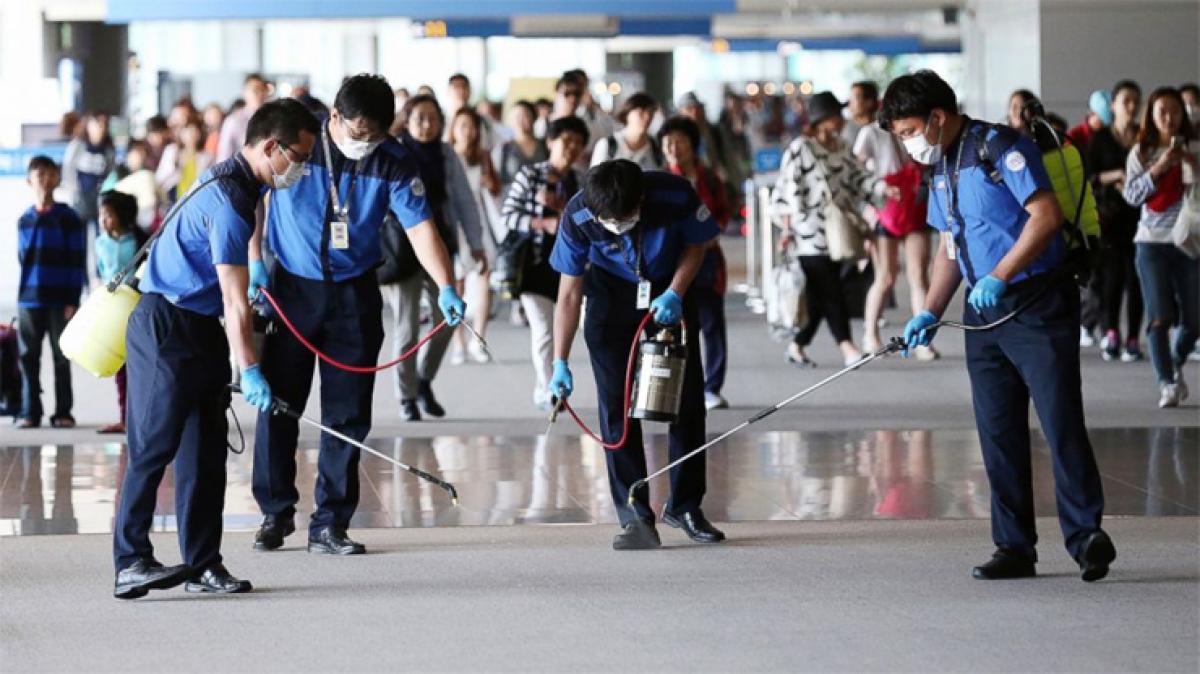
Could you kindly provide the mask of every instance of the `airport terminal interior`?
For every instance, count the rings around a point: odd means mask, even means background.
[[[0,3],[0,457],[0,672],[1200,672],[1200,4],[1193,0],[423,0],[253,1],[15,0]]]

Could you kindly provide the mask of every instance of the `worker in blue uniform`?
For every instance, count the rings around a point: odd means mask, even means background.
[[[261,410],[269,409],[272,397],[252,344],[252,310],[247,298],[249,261],[261,255],[252,241],[255,229],[255,210],[268,186],[280,191],[296,183],[317,139],[318,122],[302,105],[291,99],[264,104],[249,120],[245,145],[237,154],[207,171],[184,203],[166,221],[151,250],[140,289],[145,293],[132,313],[126,330],[128,391],[128,464],[122,483],[114,533],[115,597],[129,600],[185,582],[188,592],[238,593],[251,590],[251,582],[233,577],[222,563],[220,548],[226,480],[227,425],[225,411],[229,401],[230,349],[241,371],[241,388],[246,399]],[[166,467],[174,460],[177,525],[183,564],[166,567],[155,560],[149,537],[158,489]]]
[[[430,214],[416,161],[388,132],[394,118],[394,98],[390,85],[381,76],[362,74],[347,78],[337,94],[329,116],[321,122],[315,150],[296,189],[273,194],[268,207],[266,242],[276,259],[272,274],[260,263],[251,265],[251,294],[266,285],[286,315],[307,340],[335,360],[355,366],[375,366],[383,342],[382,301],[374,270],[381,262],[381,227],[390,210],[402,224],[421,264],[440,289],[438,305],[450,325],[458,325],[466,307],[456,291],[450,258]],[[294,529],[294,514],[299,495],[295,484],[298,423],[295,418],[262,412],[256,430],[252,490],[265,517],[254,543],[257,550],[275,550]],[[365,546],[349,538],[346,531],[359,500],[358,449],[327,434],[321,436],[315,492],[315,509],[309,525],[308,552],[343,555],[365,553]],[[374,375],[347,372],[321,361],[321,422],[361,442],[370,430]],[[268,334],[263,347],[263,371],[276,397],[294,409],[303,410],[311,389],[315,357],[287,329]]]
[[[698,311],[687,292],[703,262],[707,246],[719,233],[717,224],[687,180],[662,171],[644,172],[636,163],[616,159],[594,167],[586,174],[582,190],[569,201],[561,219],[549,263],[561,276],[554,321],[554,363],[549,389],[554,396],[565,399],[573,392],[573,376],[567,363],[580,317],[582,298],[588,297],[584,333],[596,381],[602,436],[606,444],[620,441],[625,422],[624,393],[629,350],[645,311],[653,312],[656,323],[675,326],[683,319],[689,345],[678,421],[669,427],[669,458],[675,460],[705,442],[705,413],[702,366],[699,358]],[[625,444],[606,454],[610,487],[623,532],[615,537],[613,547],[618,550],[651,549],[661,545],[646,490],[639,490],[632,508],[627,505],[631,485],[647,475],[641,423],[631,419]],[[664,523],[683,530],[693,541],[709,543],[724,541],[724,534],[709,523],[700,508],[706,488],[706,462],[700,454],[670,472],[671,493],[663,514]]]
[[[1079,295],[1072,276],[1063,270],[1067,249],[1062,213],[1034,142],[1014,132],[959,115],[954,91],[935,72],[922,71],[893,80],[884,97],[881,125],[896,135],[916,161],[933,167],[927,222],[942,234],[925,308],[904,327],[908,346],[929,345],[937,324],[964,278],[970,288],[963,321],[970,326],[986,325],[1028,304],[1014,319],[992,329],[966,332],[966,356],[980,443],[992,493],[992,533],[996,548],[991,560],[973,569],[975,579],[1021,578],[1035,575],[1036,538],[1028,405],[1031,398],[1052,456],[1058,514],[1067,550],[1080,566],[1083,580],[1090,582],[1104,577],[1116,555],[1114,544],[1101,528],[1104,501],[1099,473],[1085,424],[1081,388],[1078,338],[1080,319]]]

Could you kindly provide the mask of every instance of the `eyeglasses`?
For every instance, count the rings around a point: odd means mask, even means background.
[[[305,155],[300,154],[287,144],[277,139],[275,140],[279,146],[284,152],[286,157],[291,161],[295,163],[304,163],[310,160],[312,156],[311,152]]]

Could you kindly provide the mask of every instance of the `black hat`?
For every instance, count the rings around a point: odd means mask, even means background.
[[[810,97],[807,102],[808,116],[810,125],[814,125],[831,117],[836,115],[840,115],[842,109],[847,104],[840,102],[830,91],[822,91]]]

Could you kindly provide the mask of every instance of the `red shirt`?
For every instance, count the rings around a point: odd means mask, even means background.
[[[723,233],[731,218],[730,208],[723,183],[717,175],[702,164],[696,163],[696,178],[692,183],[701,201],[711,212],[714,220]],[[712,276],[713,286],[718,294],[725,294],[727,284],[727,273],[725,260],[719,246],[714,246],[706,255],[705,264],[700,273],[701,277]],[[677,165],[672,165],[667,168],[673,174],[685,177],[682,168]]]

